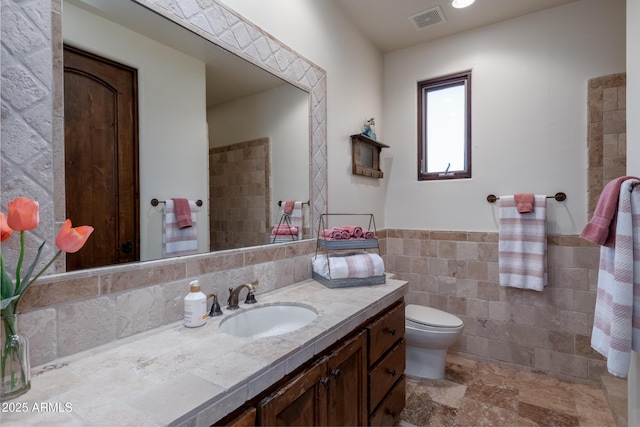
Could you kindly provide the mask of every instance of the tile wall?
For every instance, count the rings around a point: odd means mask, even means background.
[[[222,147],[210,148],[209,155],[210,200],[215,201],[210,207],[210,234],[211,250],[217,251],[267,244],[267,229],[270,224],[270,216],[269,207],[271,203],[270,179],[271,173],[269,138],[259,138]]]
[[[588,190],[589,218],[592,215],[603,187],[608,182],[618,177],[626,175],[626,73],[620,73],[591,79],[588,83],[588,106],[589,110],[588,141]]]
[[[461,338],[450,350],[455,353],[523,369],[542,372],[566,380],[581,382],[600,382],[600,374],[606,373],[606,360],[590,348],[590,337],[596,297],[599,248],[575,236],[548,236],[548,263],[549,283],[542,292],[502,287],[498,285],[498,233],[453,232],[402,230],[387,230],[383,250],[387,270],[395,272],[398,279],[409,281],[409,293],[405,301],[435,307],[457,315],[466,323]]]
[[[183,299],[189,290],[189,282],[197,277],[205,294],[217,293],[224,311],[229,288],[258,279],[257,300],[260,301],[260,294],[307,279],[311,276],[310,258],[315,252],[315,240],[219,252],[97,269],[48,276],[29,287],[19,306],[19,330],[29,338],[31,365],[36,366],[48,363],[57,358],[72,354],[180,320],[183,314]]]

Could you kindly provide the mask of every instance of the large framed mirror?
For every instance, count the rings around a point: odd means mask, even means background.
[[[305,200],[306,237],[313,237],[313,222],[326,208],[326,91],[324,71],[218,3],[210,2],[196,10],[181,11],[179,3],[164,9],[162,1],[128,0],[64,0],[62,18],[63,50],[89,54],[137,71],[138,188],[135,203],[138,230],[139,262],[162,258],[163,201],[176,197],[203,201],[196,211],[198,251],[223,250],[267,244],[270,227],[278,222],[281,202],[285,200]],[[63,170],[65,142],[59,135],[54,141],[55,171]],[[66,180],[55,179],[56,195],[65,193],[62,188]],[[154,198],[161,202],[156,207],[150,203]]]

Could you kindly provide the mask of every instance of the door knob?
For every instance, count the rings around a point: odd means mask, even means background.
[[[120,249],[122,253],[131,253],[133,250],[133,243],[130,241],[125,241],[125,242],[121,244],[121,248]]]

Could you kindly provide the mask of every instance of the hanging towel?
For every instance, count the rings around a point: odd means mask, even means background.
[[[182,198],[172,198],[174,205],[174,212],[178,228],[182,229],[185,228],[192,227],[191,210],[188,199]]]
[[[530,193],[522,193],[520,194],[515,194],[514,196],[517,209],[519,213],[529,213],[533,212],[534,208],[534,201],[535,195]]]
[[[290,215],[292,214],[295,202],[296,201],[291,200],[290,201],[286,201],[284,205],[283,212],[285,214]]]
[[[501,286],[509,286],[526,289],[542,291],[547,282],[546,200],[546,195],[535,195],[534,202],[534,212],[519,214],[514,196],[500,196],[499,221],[499,282]]]
[[[172,256],[177,256],[193,254],[197,253],[198,247],[196,219],[196,212],[197,206],[194,201],[189,201],[190,213],[192,226],[185,228],[179,228],[175,212],[175,208],[173,200],[166,200],[163,218],[163,256],[167,257]]]
[[[616,234],[616,221],[620,189],[623,182],[630,179],[640,179],[632,176],[624,176],[615,179],[606,184],[601,193],[592,218],[582,231],[580,237],[595,244],[602,245],[613,248]]]
[[[597,293],[591,342],[591,346],[606,358],[609,373],[619,377],[627,377],[630,364],[631,350],[640,352],[640,179],[626,179],[620,186],[616,220],[615,246],[611,247],[605,245],[601,246]]]
[[[302,239],[303,221],[303,217],[302,212],[303,202],[299,201],[294,201],[292,210],[289,216],[292,226],[298,227],[298,239]]]

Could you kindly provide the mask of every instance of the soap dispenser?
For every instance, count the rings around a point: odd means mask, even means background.
[[[207,317],[207,298],[205,294],[201,292],[201,289],[198,280],[194,280],[190,282],[190,291],[184,299],[184,325],[187,327],[196,327],[204,325]]]

